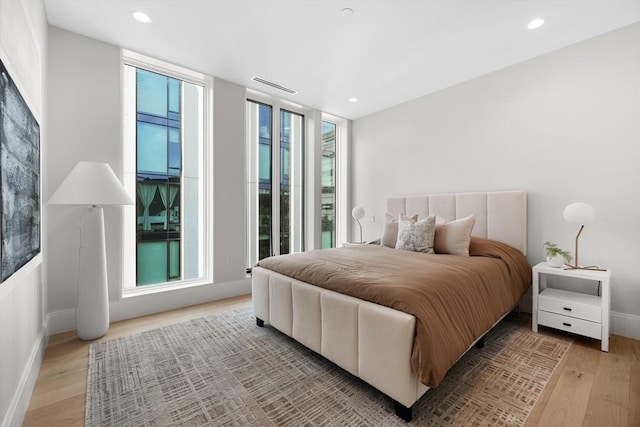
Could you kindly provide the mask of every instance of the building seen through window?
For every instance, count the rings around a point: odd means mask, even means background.
[[[322,158],[321,170],[322,176],[322,192],[321,196],[322,210],[322,248],[331,248],[336,246],[336,128],[336,124],[330,122],[322,121],[322,147],[321,145]]]

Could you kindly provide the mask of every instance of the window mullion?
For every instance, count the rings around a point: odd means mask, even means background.
[[[280,106],[273,104],[272,115],[272,152],[271,156],[272,166],[272,174],[271,178],[272,192],[272,238],[271,242],[273,255],[280,255],[280,227],[280,211],[281,177],[281,164],[280,160],[281,154],[281,131],[280,127],[281,123],[281,111]]]

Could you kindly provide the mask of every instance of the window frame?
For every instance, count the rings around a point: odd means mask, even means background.
[[[346,119],[322,112],[321,122],[328,122],[336,125],[335,172],[335,182],[336,218],[335,231],[336,247],[341,246],[341,242],[348,242],[350,220],[351,216],[348,211],[349,201],[349,134],[350,130],[349,121]],[[317,214],[321,222],[322,214],[322,208],[321,202]],[[318,191],[322,192],[322,182],[320,182],[320,186]],[[320,248],[321,246],[321,235],[320,237]],[[322,143],[320,135],[320,144]]]
[[[301,218],[302,224],[301,231],[301,251],[308,250],[306,242],[307,234],[307,182],[307,154],[310,136],[308,131],[309,127],[308,123],[313,114],[313,110],[292,102],[277,98],[252,89],[246,88],[245,104],[251,102],[271,107],[271,169],[272,203],[271,252],[272,256],[280,254],[280,243],[276,244],[273,236],[278,236],[278,243],[280,238],[280,226],[281,222],[280,209],[280,196],[275,200],[273,196],[276,188],[280,193],[280,173],[281,169],[280,160],[281,137],[280,133],[281,125],[281,115],[283,111],[302,116],[303,132],[301,171],[301,185],[302,195]],[[251,255],[253,251],[249,245],[252,237],[248,234],[246,238],[247,249],[245,262],[248,273],[251,269]],[[253,219],[248,204],[245,217],[247,222]],[[247,232],[250,233],[251,227],[246,223]],[[248,158],[245,154],[245,169],[247,166]],[[247,185],[249,177],[245,175]],[[245,126],[249,126],[248,121]],[[245,148],[247,143],[245,139]]]
[[[197,247],[202,256],[202,276],[192,279],[185,279],[137,287],[136,278],[137,253],[136,246],[135,206],[125,206],[122,211],[123,233],[121,296],[124,298],[137,295],[155,293],[189,287],[213,284],[214,278],[214,228],[213,213],[214,189],[213,182],[214,172],[213,149],[213,77],[121,48],[121,62],[122,150],[124,170],[124,186],[135,201],[137,171],[136,144],[131,148],[128,144],[135,135],[131,135],[132,128],[126,123],[135,122],[136,110],[135,101],[132,106],[127,104],[129,99],[124,77],[126,66],[147,70],[181,80],[203,88],[202,123],[198,130],[201,134],[202,142],[202,169],[201,173],[203,186],[199,201],[202,205],[202,219],[199,225],[203,238]],[[181,253],[181,271],[184,271],[183,258]]]

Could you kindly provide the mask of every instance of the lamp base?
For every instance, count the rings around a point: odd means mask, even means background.
[[[76,328],[78,337],[82,340],[92,340],[102,337],[107,333],[109,326],[109,313],[106,256],[103,209],[95,206],[83,209],[80,221],[80,243],[78,289],[78,295],[76,309]]]
[[[596,266],[584,266],[570,265],[566,264],[564,268],[566,270],[580,270],[601,271],[607,271],[607,269],[600,268]]]

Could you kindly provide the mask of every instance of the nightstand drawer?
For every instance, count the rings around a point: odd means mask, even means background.
[[[593,295],[588,295],[551,288],[547,288],[539,294],[538,309],[564,316],[587,320],[592,322],[601,323],[602,315],[601,298]]]
[[[545,311],[538,310],[538,324],[548,326],[554,328],[597,339],[601,339],[602,333],[602,325],[598,323],[556,314]]]

